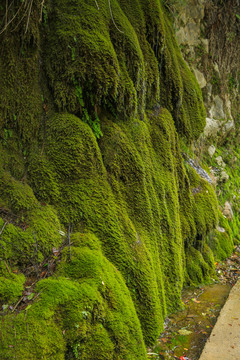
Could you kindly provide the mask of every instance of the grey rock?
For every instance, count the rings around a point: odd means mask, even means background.
[[[208,148],[208,152],[211,158],[213,156],[216,150],[216,147],[213,145],[212,145]]]
[[[211,184],[213,184],[213,181],[207,172],[202,168],[201,168],[199,164],[190,158],[188,160],[189,165],[196,170],[196,171],[200,177],[201,177],[207,181]]]
[[[220,121],[210,118],[206,118],[206,125],[204,131],[204,135],[208,138],[214,137],[215,138],[218,134],[218,133],[221,129],[222,123]]]
[[[214,102],[209,112],[212,119],[225,119],[226,116],[223,109],[223,102],[221,98],[217,95],[218,96],[215,96],[213,100]]]
[[[216,159],[216,161],[219,166],[224,168],[226,165],[222,158],[222,156],[217,156],[219,157],[216,157],[215,161]]]
[[[229,179],[229,175],[225,172],[227,171],[222,171],[220,177],[220,178],[222,182],[227,182]]]
[[[216,230],[222,233],[224,233],[226,230],[223,228],[219,226],[218,225],[216,229],[218,229]]]
[[[207,83],[205,78],[202,72],[201,72],[197,69],[193,69],[194,73],[195,76],[199,84],[200,88],[204,88],[205,87]]]
[[[209,51],[209,40],[207,39],[201,39],[201,42],[203,46],[206,53],[210,52]]]
[[[181,27],[176,33],[176,36],[178,44],[182,44],[190,46],[196,46],[199,44],[200,40],[199,41],[200,35],[200,27],[194,22],[188,22],[186,26],[185,27]]]
[[[208,102],[210,102],[212,94],[212,84],[208,83],[207,83],[206,87],[207,91],[207,94]]]
[[[234,215],[233,212],[231,205],[227,200],[224,205],[223,214],[227,219],[232,220]]]
[[[235,127],[234,121],[230,120],[226,123],[225,122],[223,129],[225,133],[227,133],[234,129]]]

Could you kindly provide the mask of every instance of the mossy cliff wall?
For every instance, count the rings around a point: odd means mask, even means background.
[[[205,113],[200,90],[195,79],[182,58],[175,39],[167,13],[159,0],[107,1],[53,0],[55,1],[16,2],[6,11],[3,5],[0,9],[0,14],[3,19],[0,47],[0,110],[1,116],[0,205],[0,299],[3,306],[0,346],[1,359],[147,359],[146,346],[153,343],[162,330],[165,316],[181,306],[181,291],[184,283],[198,283],[210,280],[214,273],[214,260],[212,251],[208,245],[207,236],[218,225],[218,205],[213,186],[203,179],[183,160],[181,144],[197,139],[205,126]],[[231,232],[223,238],[210,241],[215,253],[223,251],[228,254],[232,247]],[[21,298],[22,291],[31,286],[31,294]],[[70,249],[63,232],[70,233]],[[44,270],[44,266],[54,263],[54,269]]]

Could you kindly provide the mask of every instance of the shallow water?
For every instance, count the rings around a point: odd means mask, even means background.
[[[182,356],[185,356],[192,360],[198,360],[202,351],[206,341],[210,334],[219,314],[221,309],[227,298],[232,286],[228,284],[215,284],[193,289],[188,289],[183,292],[182,299],[185,306],[184,310],[170,316],[166,321],[166,327],[164,332],[158,340],[157,345],[150,350],[149,353],[154,353],[154,355],[149,355],[149,359],[162,360],[167,360],[178,359]]]

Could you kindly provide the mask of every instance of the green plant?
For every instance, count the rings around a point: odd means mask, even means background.
[[[12,138],[13,134],[13,131],[9,129],[4,128],[3,131],[3,135],[2,137],[3,141],[3,145],[6,145],[9,138]]]
[[[86,107],[84,102],[82,88],[75,78],[73,78],[73,82],[75,87],[75,91],[80,107],[80,111],[82,114],[81,119],[90,126],[96,138],[100,138],[103,134],[101,130],[100,121],[100,120],[96,111],[94,111],[92,115],[90,114],[89,113]],[[90,98],[91,104],[93,107],[93,99],[91,95]]]
[[[46,25],[47,25],[48,20],[48,16],[47,9],[45,5],[43,5],[42,10],[43,24]]]

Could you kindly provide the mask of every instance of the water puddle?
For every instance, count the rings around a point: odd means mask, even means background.
[[[149,350],[149,359],[161,360],[184,359],[198,360],[200,356],[206,341],[210,334],[219,314],[221,309],[225,302],[232,287],[230,284],[220,284],[220,283],[198,288],[184,290],[182,298],[186,308],[184,310],[170,316],[166,321],[165,331],[161,335],[156,346]]]

